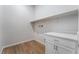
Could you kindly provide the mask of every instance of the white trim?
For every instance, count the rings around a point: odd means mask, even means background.
[[[30,41],[32,40],[24,40],[26,41],[22,41],[11,44],[3,46],[2,49],[3,51],[3,47],[4,48],[16,45],[26,42]],[[39,40],[35,40],[38,41],[42,44],[44,44]],[[34,40],[36,39],[31,39]]]
[[[3,46],[3,48],[8,47],[19,44],[30,41],[32,40],[26,40],[24,41],[17,42],[7,45]]]
[[[3,47],[0,47],[0,55],[2,53]]]
[[[75,9],[66,11],[59,13],[52,15],[47,16],[36,19],[30,21],[31,23],[41,20],[46,19],[52,17],[56,17],[61,15],[72,14],[72,12],[78,10],[78,8]]]

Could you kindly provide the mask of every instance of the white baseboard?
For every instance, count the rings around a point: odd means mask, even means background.
[[[2,53],[3,47],[0,47],[0,55]]]
[[[2,45],[2,49],[8,47],[20,44],[25,42],[32,41],[30,40],[24,40],[26,41],[22,41],[15,43],[3,46]],[[43,44],[40,40],[35,40],[37,41]],[[34,40],[36,39],[31,39]]]
[[[8,45],[2,46],[3,48],[8,47],[19,44],[30,41],[32,40],[24,40],[26,41],[21,41],[13,43]]]

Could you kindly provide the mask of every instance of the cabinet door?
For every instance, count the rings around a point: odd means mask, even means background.
[[[52,43],[47,41],[45,41],[45,47],[46,45],[45,49],[45,53],[48,54],[54,54],[55,53],[53,41]]]
[[[44,36],[45,40],[45,53],[48,54],[54,54],[55,53],[54,46],[54,38],[53,38],[49,36],[44,35],[46,36]]]
[[[70,49],[65,47],[57,46],[56,47],[56,52],[54,53],[61,54],[72,54],[76,51],[74,49]]]

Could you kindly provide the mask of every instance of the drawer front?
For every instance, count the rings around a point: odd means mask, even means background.
[[[59,38],[55,38],[54,42],[56,43],[64,46],[72,49],[75,49],[77,44],[77,41],[74,41],[69,39]]]
[[[68,48],[75,49],[78,43],[78,41],[69,39],[57,37],[51,36],[45,36],[45,40],[51,42],[52,43],[53,42],[64,46]]]
[[[74,54],[75,52],[75,50],[71,50],[64,47],[58,46],[56,53],[59,54]]]

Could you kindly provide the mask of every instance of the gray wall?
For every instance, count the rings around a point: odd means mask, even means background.
[[[3,28],[3,35],[4,33],[3,37],[4,35],[2,42],[2,46],[4,46],[8,45],[22,41],[28,40],[32,38],[34,36],[32,35],[33,33],[30,23],[30,20],[34,19],[33,15],[34,17],[34,10],[32,6],[19,6],[13,5],[15,6],[11,6],[5,5],[7,6],[2,6],[3,8],[3,23],[2,28],[3,26],[2,30]]]
[[[79,7],[78,5],[37,5],[35,9],[36,9],[35,12],[35,17],[37,21],[38,19],[46,17],[55,15],[63,13],[69,11],[76,9],[78,9]]]
[[[15,6],[17,5],[12,6],[4,5],[6,6],[2,6],[3,16],[3,24],[2,25],[3,29],[2,27],[3,33],[3,40],[0,41],[2,41],[2,45],[4,46],[7,45],[21,41],[23,41],[27,39],[28,37],[28,39],[32,38],[33,34],[32,29],[30,23],[31,19],[32,20],[38,19],[37,20],[40,18],[52,15],[64,12],[75,9],[78,7],[76,6],[51,6],[53,5],[49,6]]]
[[[2,42],[3,38],[2,27],[2,19],[3,15],[2,12],[3,14],[2,10],[2,6],[0,6],[0,53],[2,49]]]

